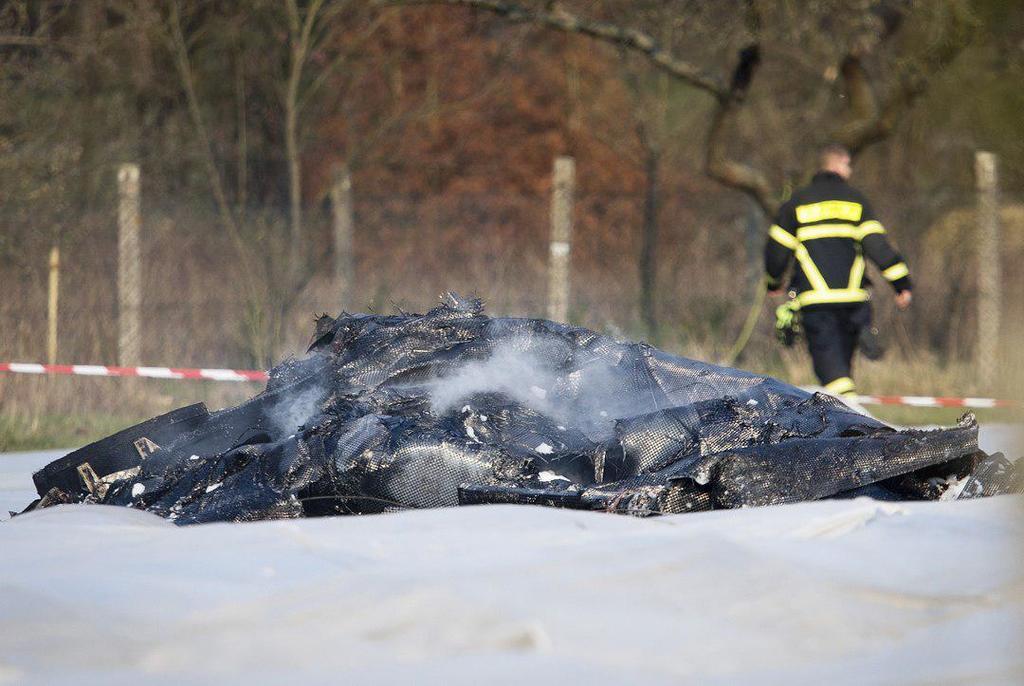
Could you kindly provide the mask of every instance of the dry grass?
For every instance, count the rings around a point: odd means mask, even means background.
[[[151,379],[68,377],[39,377],[23,375],[5,375],[0,380],[0,451],[77,447],[153,416],[187,404],[204,402],[212,409],[232,406],[257,392],[262,387],[256,383],[222,383],[203,381],[167,381]]]
[[[249,212],[244,234],[251,250],[248,270],[210,214],[183,207],[144,208],[143,364],[216,367],[262,367],[304,351],[316,312],[425,310],[444,289],[479,295],[493,315],[544,316],[546,294],[547,200],[539,196],[477,194],[454,198],[362,197],[357,204],[356,291],[343,302],[330,277],[331,252],[327,212],[309,211],[308,240],[311,279],[297,296],[277,289],[286,250],[282,217],[279,212]],[[672,352],[710,361],[720,361],[738,333],[749,307],[744,286],[743,212],[711,195],[702,208],[666,203],[660,251],[658,312],[663,326],[653,339],[644,331],[637,308],[639,281],[636,267],[639,197],[582,197],[578,203],[573,260],[572,322],[621,338],[646,339]],[[891,353],[884,362],[859,362],[855,377],[864,392],[933,395],[993,395],[1017,398],[1024,387],[1024,360],[1012,342],[1022,331],[1019,299],[1008,298],[1003,372],[992,387],[980,387],[963,350],[971,348],[968,281],[922,277],[916,313],[896,315],[886,297],[876,304],[877,319],[890,341]],[[0,449],[75,445],[187,402],[205,401],[213,407],[229,405],[256,391],[256,385],[109,379],[31,378],[2,375],[0,379]],[[61,238],[63,257],[59,363],[116,363],[115,230],[110,211],[87,215]],[[0,254],[0,359],[41,362],[45,357],[47,232],[8,221]],[[737,365],[801,384],[814,383],[804,350],[781,350],[772,340],[771,304],[765,306],[755,334]],[[933,334],[936,329],[956,330],[949,348]],[[1007,262],[1008,294],[1022,278]],[[936,415],[917,411],[925,423]]]
[[[259,391],[261,386],[255,383],[228,383],[143,379],[7,376],[0,376],[0,452],[7,451],[80,446],[155,415],[189,403],[204,402],[212,409],[231,406]],[[944,367],[917,360],[890,359],[882,362],[861,362],[858,378],[861,387],[875,394],[950,395],[950,389],[972,388],[973,374],[970,365],[960,364]],[[870,408],[882,419],[901,424],[952,424],[963,411],[956,409],[894,408]],[[785,368],[794,372],[787,379],[802,386],[814,383],[805,352],[786,352]],[[1024,422],[1024,407],[976,412],[982,421]],[[1003,397],[1019,397],[1008,377],[998,394]],[[787,378],[785,374],[758,364],[745,365]]]

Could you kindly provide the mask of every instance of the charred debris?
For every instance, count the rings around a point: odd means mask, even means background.
[[[1022,491],[1024,474],[1002,456],[979,452],[975,417],[967,413],[956,427],[933,430],[899,430],[857,412],[831,396],[810,393],[768,377],[670,355],[645,344],[620,342],[586,329],[543,320],[485,317],[481,303],[449,294],[427,314],[322,316],[306,359],[286,361],[273,369],[265,391],[237,407],[211,413],[201,404],[181,408],[98,441],[49,464],[33,476],[40,497],[28,510],[64,503],[96,503],[145,509],[180,524],[351,514],[488,503],[521,503],[647,515],[766,505],[862,495],[891,500],[959,499]]]

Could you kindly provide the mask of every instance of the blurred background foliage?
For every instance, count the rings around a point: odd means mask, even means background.
[[[817,148],[849,123],[855,104],[843,67],[855,55],[882,107],[894,102],[892,124],[858,155],[854,183],[867,193],[909,261],[919,285],[914,310],[898,316],[881,290],[876,315],[893,349],[887,360],[864,367],[865,391],[962,393],[1019,388],[1011,373],[1004,389],[975,389],[967,363],[974,345],[973,155],[983,148],[999,155],[1004,213],[1004,353],[1013,360],[1022,327],[1024,184],[1024,3],[995,0],[796,0],[520,2],[527,19],[457,6],[330,0],[13,0],[0,7],[0,359],[39,360],[45,356],[46,268],[50,245],[62,247],[61,362],[116,362],[116,169],[130,161],[143,169],[144,362],[185,366],[264,366],[302,350],[315,311],[423,310],[447,289],[480,295],[492,314],[544,316],[551,166],[556,155],[572,155],[578,162],[571,319],[576,323],[712,361],[723,358],[738,334],[753,298],[767,218],[742,185],[709,178],[706,162],[712,149],[762,176],[775,203],[809,177]],[[657,66],[636,50],[541,25],[544,13],[637,30],[726,89],[745,46],[759,45],[759,65],[718,139],[711,136],[723,99]],[[333,280],[329,190],[343,168],[353,173],[355,287],[342,297]],[[807,383],[808,367],[803,352],[778,350],[765,315],[738,364]],[[72,406],[28,402],[44,380],[0,379],[3,412],[73,411]],[[182,400],[175,390],[163,404]]]

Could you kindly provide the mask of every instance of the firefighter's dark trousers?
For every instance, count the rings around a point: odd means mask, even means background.
[[[805,307],[802,311],[802,322],[815,374],[828,391],[835,394],[854,394],[856,390],[852,377],[852,361],[862,329],[871,325],[871,305],[865,302],[847,305]]]

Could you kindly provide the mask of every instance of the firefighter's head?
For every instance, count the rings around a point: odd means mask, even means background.
[[[851,155],[848,149],[842,145],[837,143],[830,143],[821,149],[820,158],[820,168],[824,171],[829,171],[837,174],[844,179],[849,179],[852,173],[851,159]]]

